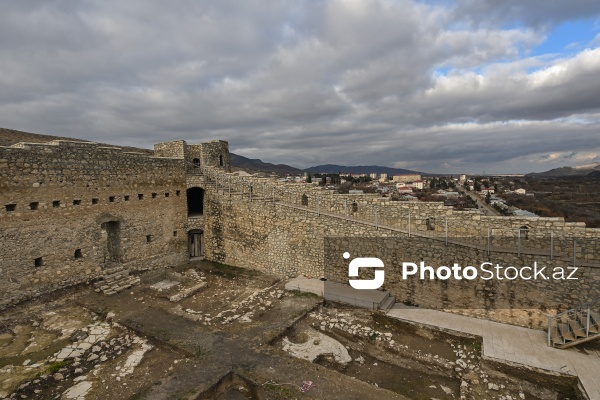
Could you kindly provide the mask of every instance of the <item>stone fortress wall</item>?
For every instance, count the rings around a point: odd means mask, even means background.
[[[540,328],[547,323],[545,316],[600,297],[600,229],[586,229],[582,223],[567,223],[559,218],[485,217],[477,213],[456,211],[439,203],[393,202],[375,195],[352,195],[334,194],[309,184],[285,184],[262,178],[240,177],[216,172],[208,175],[217,186],[208,194],[205,227],[207,237],[206,254],[209,259],[290,277],[300,275],[343,282],[347,282],[347,261],[340,256],[346,251],[354,252],[354,256],[375,256],[383,259],[387,267],[385,289],[390,291],[399,301],[431,308],[447,309],[509,323]],[[532,266],[534,261],[549,269],[560,267],[568,274],[573,266],[573,240],[577,240],[576,259],[578,281],[554,281],[529,283],[521,281],[500,284],[496,282],[440,281],[424,284],[414,280],[403,280],[400,276],[400,262],[425,260],[431,266],[450,265],[458,261],[463,267],[489,261],[507,266]],[[337,238],[335,251],[326,251],[327,238]],[[437,219],[433,229],[425,222],[431,218]],[[447,243],[445,234],[445,219],[449,219]],[[494,233],[487,247],[487,230]],[[408,213],[411,214],[411,234],[408,229]],[[373,239],[385,239],[384,247]],[[552,232],[553,252],[548,247]],[[521,245],[517,249],[519,234]]]
[[[187,260],[186,211],[186,178],[184,160],[178,154],[158,151],[155,157],[142,153],[124,152],[121,148],[104,146],[94,143],[62,140],[44,143],[19,143],[9,147],[0,147],[0,274],[0,307],[58,289],[100,277],[105,269],[121,265],[131,270],[149,269],[178,264]],[[184,142],[180,142],[179,150],[185,149]]]
[[[545,253],[572,258],[573,254],[573,243],[575,239],[577,260],[581,263],[594,263],[600,259],[600,248],[597,241],[600,237],[600,229],[586,228],[584,223],[574,222],[565,222],[563,218],[499,217],[482,216],[478,211],[458,211],[439,202],[408,202],[392,201],[387,197],[381,197],[376,194],[338,194],[311,184],[290,184],[275,182],[269,179],[248,177],[240,178],[221,176],[222,185],[227,187],[232,186],[234,193],[243,192],[246,199],[251,191],[256,198],[265,197],[270,198],[274,196],[278,201],[291,205],[323,213],[330,213],[351,220],[366,222],[381,226],[396,228],[400,231],[431,237],[445,238],[446,236],[455,241],[487,247],[505,248],[507,252],[516,251],[541,251]]]
[[[56,141],[43,144],[20,143],[0,150],[0,308],[37,295],[100,277],[105,269],[117,265],[133,270],[144,270],[177,265],[190,259],[189,236],[192,232],[202,237],[204,258],[285,276],[306,275],[344,281],[347,267],[343,259],[330,259],[324,245],[326,237],[373,238],[393,238],[398,241],[380,252],[386,263],[403,258],[411,260],[427,254],[432,264],[444,265],[455,260],[474,262],[484,259],[500,259],[512,264],[527,263],[535,257],[552,265],[572,266],[572,241],[577,238],[576,258],[583,278],[575,284],[535,288],[553,292],[558,302],[567,308],[600,296],[599,248],[588,244],[600,238],[600,231],[554,218],[490,217],[455,211],[438,203],[393,202],[375,195],[350,195],[334,194],[310,184],[287,184],[264,178],[240,177],[230,173],[228,143],[220,140],[189,146],[184,140],[156,144],[153,156],[87,142]],[[536,325],[535,319],[490,311],[494,302],[521,300],[538,311],[542,308],[533,289],[528,291],[517,285],[511,288],[467,287],[451,283],[428,287],[401,280],[393,267],[385,285],[399,300],[434,308],[450,308],[476,304],[484,311],[485,317],[525,325]],[[201,192],[202,212],[189,216],[188,200],[193,190]],[[515,250],[515,238],[523,234],[520,251]],[[551,233],[554,253],[547,252]],[[444,242],[447,228],[450,243]],[[488,243],[487,232],[493,232]]]

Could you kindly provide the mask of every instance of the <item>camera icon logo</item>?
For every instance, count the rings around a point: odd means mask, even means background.
[[[378,258],[368,257],[363,258],[354,258],[349,264],[349,268],[348,273],[349,277],[359,277],[359,268],[384,268],[384,264],[382,260]],[[353,288],[363,290],[371,290],[380,288],[383,284],[385,275],[383,269],[376,269],[374,272],[374,279],[365,280],[357,279],[349,279],[349,283]],[[346,252],[342,255],[346,260],[350,258],[350,253]]]

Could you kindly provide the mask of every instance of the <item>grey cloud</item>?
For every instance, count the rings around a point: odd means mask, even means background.
[[[120,2],[110,1],[77,3],[60,1],[7,2],[0,18],[0,126],[118,144],[149,147],[155,142],[181,138],[192,141],[220,138],[230,141],[232,150],[251,157],[301,166],[331,162],[353,164],[413,162],[421,168],[434,171],[447,163],[457,170],[495,163],[503,168],[513,159],[515,169],[540,168],[527,155],[586,150],[600,147],[594,136],[600,120],[598,71],[600,63],[597,51],[582,52],[569,60],[523,59],[523,51],[539,43],[547,30],[533,17],[539,12],[550,22],[600,13],[594,4],[583,2],[569,3],[574,10],[565,11],[552,5],[540,12],[540,4],[508,2],[483,2],[475,4],[460,0],[451,8],[403,0],[398,2],[331,0],[301,2],[266,0],[185,1],[167,5],[157,0]],[[497,27],[519,18],[526,26],[505,31]],[[454,67],[446,76],[437,76],[436,69]],[[532,66],[540,68],[538,75],[526,73]]]
[[[525,1],[515,0],[456,0],[452,15],[459,21],[469,20],[475,24],[496,26],[515,21],[519,21],[527,25],[545,26],[580,18],[590,18],[600,13],[600,3],[594,0],[549,1],[543,0],[529,0]]]

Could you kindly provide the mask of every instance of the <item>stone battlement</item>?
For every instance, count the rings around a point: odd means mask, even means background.
[[[398,202],[372,194],[336,194],[310,184],[283,183],[272,179],[231,174],[228,142],[217,140],[191,145],[182,140],[157,143],[153,153],[125,151],[120,147],[68,140],[57,140],[42,144],[21,142],[0,149],[0,308],[58,289],[98,279],[114,267],[130,272],[173,266],[197,257],[286,276],[324,276],[326,268],[341,260],[327,260],[324,242],[329,237],[368,238],[391,238],[399,241],[381,252],[392,261],[405,257],[415,260],[430,257],[434,262],[445,263],[457,259],[467,262],[496,259],[511,263],[531,262],[535,258],[554,265],[567,267],[575,263],[582,268],[583,280],[576,285],[548,286],[555,294],[561,307],[575,305],[600,294],[596,281],[600,281],[600,229],[589,229],[580,223],[567,223],[562,218],[487,217],[475,212],[456,211],[437,202]],[[409,285],[392,274],[393,279],[388,288],[398,299],[432,307],[441,304],[452,307],[470,303],[488,307],[491,289],[439,286],[433,292]],[[540,312],[542,308],[532,294],[516,285],[509,293],[494,293],[492,298],[525,300]],[[535,324],[526,318],[515,320],[504,314],[489,315],[483,312],[485,317],[521,324]],[[329,277],[343,281],[344,268],[340,263]]]

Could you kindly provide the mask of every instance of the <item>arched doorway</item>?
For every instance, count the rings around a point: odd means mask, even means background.
[[[194,187],[187,189],[186,193],[187,197],[188,215],[189,218],[199,217],[203,215],[204,189],[197,187]]]
[[[192,230],[188,232],[188,242],[189,258],[195,258],[204,257],[204,249],[203,230]]]

